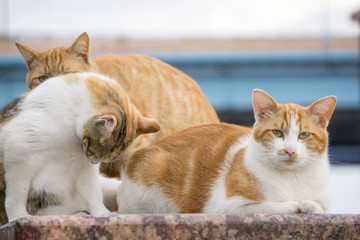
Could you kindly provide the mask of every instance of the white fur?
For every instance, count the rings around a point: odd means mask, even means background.
[[[177,213],[178,210],[175,204],[169,199],[165,195],[158,186],[146,187],[129,179],[123,170],[121,174],[122,178],[122,182],[119,189],[117,197],[118,213],[125,214],[133,214],[156,213]]]
[[[0,135],[0,141],[2,147],[6,184],[6,209],[10,221],[28,214],[26,210],[26,202],[30,188],[39,191],[46,191],[62,197],[63,204],[41,210],[38,214],[72,214],[78,211],[87,211],[96,215],[109,213],[103,204],[101,190],[98,178],[98,166],[92,164],[82,151],[81,144],[83,125],[95,113],[90,105],[89,94],[86,84],[87,77],[96,75],[91,73],[82,73],[77,75],[82,79],[80,81],[66,82],[60,77],[48,80],[26,96],[21,111],[17,116],[4,126]],[[107,79],[100,75],[96,74],[100,78]]]

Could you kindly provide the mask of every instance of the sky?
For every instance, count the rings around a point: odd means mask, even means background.
[[[287,0],[159,0],[57,0],[0,0],[0,36],[21,37],[72,37],[86,31],[93,36],[100,37],[155,38],[254,38],[263,37],[267,38],[292,37],[322,37],[326,36],[355,37],[359,32],[359,26],[351,20],[350,15],[360,9],[360,0],[303,0],[299,1]]]

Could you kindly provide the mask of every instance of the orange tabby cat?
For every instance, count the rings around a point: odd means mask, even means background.
[[[267,93],[256,89],[253,94],[253,107],[256,121],[253,129],[224,123],[204,125],[190,128],[158,141],[134,153],[122,172],[122,181],[117,198],[118,212],[123,213],[273,213],[324,213],[328,207],[328,181],[329,167],[327,154],[328,138],[326,127],[334,110],[336,98],[332,96],[318,100],[309,107],[305,107],[295,104],[278,104]]]
[[[16,44],[25,61],[29,71],[26,79],[28,87],[31,89],[37,86],[50,77],[75,72],[91,71],[100,73],[108,76],[118,81],[130,99],[132,103],[142,115],[148,118],[157,119],[162,129],[157,133],[140,136],[135,142],[126,148],[122,156],[125,159],[134,151],[156,140],[188,127],[209,123],[215,123],[219,122],[217,115],[195,81],[182,72],[163,62],[149,57],[137,55],[103,55],[89,58],[89,38],[87,34],[83,32],[75,41],[71,47],[58,47],[42,52],[37,51],[19,43]],[[119,177],[120,173],[118,163],[115,168],[108,165],[102,164],[102,172],[107,174],[108,176]]]

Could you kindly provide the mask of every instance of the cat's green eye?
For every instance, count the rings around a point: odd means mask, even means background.
[[[283,133],[279,130],[272,130],[272,132],[274,135],[275,136],[279,138],[282,138],[283,137]]]
[[[49,78],[47,75],[42,75],[44,76],[41,76],[38,78],[40,82],[43,82]]]
[[[300,139],[305,139],[309,137],[310,133],[306,132],[303,132],[299,134],[298,137]]]

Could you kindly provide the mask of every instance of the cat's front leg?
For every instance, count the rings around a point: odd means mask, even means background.
[[[30,187],[31,177],[31,170],[26,164],[16,163],[10,162],[12,163],[5,163],[5,171],[6,191],[5,206],[9,221],[10,222],[20,217],[29,216],[26,208],[27,204],[27,200]]]
[[[240,210],[242,214],[243,213],[272,213],[270,214],[282,213],[287,214],[298,213],[299,206],[299,202],[295,201],[287,201],[285,202],[265,202],[249,204],[242,206]]]
[[[299,204],[299,213],[310,214],[321,214],[325,212],[325,210],[323,206],[319,201],[311,200],[304,200],[306,201],[301,201]]]
[[[95,165],[91,165],[88,169],[84,169],[81,175],[77,184],[77,190],[83,200],[86,204],[88,210],[91,215],[107,215],[111,213],[105,206],[103,199],[102,192],[97,171],[97,167]]]

